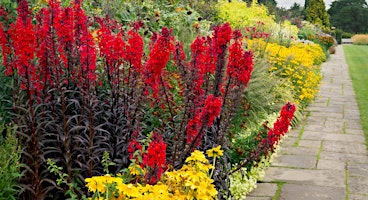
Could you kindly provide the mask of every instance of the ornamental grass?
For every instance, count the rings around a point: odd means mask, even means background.
[[[351,37],[351,38],[354,45],[368,45],[368,35],[364,34],[357,34]]]

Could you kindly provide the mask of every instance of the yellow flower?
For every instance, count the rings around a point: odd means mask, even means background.
[[[154,196],[167,196],[168,194],[168,186],[161,183],[157,183],[159,184],[154,185],[152,189]]]
[[[144,169],[141,168],[141,166],[135,163],[131,163],[128,168],[130,172],[131,175],[144,175],[145,173]]]
[[[85,180],[86,184],[87,182],[86,187],[87,187],[89,191],[94,192],[105,193],[106,189],[105,182],[104,183],[104,178],[100,176],[95,176],[97,177],[87,178]]]
[[[136,197],[140,196],[140,193],[138,189],[134,185],[130,184],[126,185],[128,184],[121,183],[123,184],[119,184],[115,187],[118,189],[119,193],[121,193],[128,196],[132,197]]]
[[[195,150],[195,151],[191,153],[191,156],[187,158],[185,162],[189,163],[196,162],[201,162],[205,163],[208,162],[208,161],[204,155],[203,152],[199,151],[200,150]]]
[[[208,156],[209,157],[213,157],[218,158],[222,156],[223,156],[223,150],[221,150],[221,145],[218,146],[218,147],[207,150],[206,152]]]

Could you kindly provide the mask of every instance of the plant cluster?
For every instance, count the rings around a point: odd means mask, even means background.
[[[0,184],[0,199],[7,199],[11,200],[15,199],[20,190],[17,180],[21,177],[21,170],[22,164],[20,164],[20,156],[21,152],[18,144],[18,140],[15,136],[14,131],[15,133],[15,128],[4,124],[0,124]]]
[[[335,41],[333,37],[329,35],[308,35],[307,39],[321,45],[325,50],[327,50],[332,46],[334,45]]]
[[[93,22],[82,9],[80,1],[74,1],[70,7],[62,7],[58,1],[49,1],[48,7],[43,8],[36,14],[34,22],[27,1],[20,1],[17,10],[18,16],[15,22],[1,28],[0,37],[6,76],[12,77],[12,90],[14,123],[19,127],[17,132],[22,150],[22,161],[26,166],[20,183],[25,186],[21,196],[27,199],[51,197],[57,199],[72,193],[80,196],[86,192],[80,187],[71,187],[70,183],[82,183],[85,178],[104,173],[100,158],[105,151],[109,152],[115,165],[108,167],[114,173],[129,166],[129,146],[134,139],[146,138],[153,131],[152,141],[149,145],[146,153],[142,154],[143,165],[148,168],[145,180],[149,183],[156,183],[166,168],[166,160],[176,169],[181,168],[192,151],[196,149],[205,149],[217,145],[228,146],[227,132],[237,110],[242,104],[243,93],[249,82],[253,66],[252,53],[242,49],[242,34],[238,31],[233,31],[228,23],[214,28],[212,37],[197,37],[191,45],[191,58],[187,59],[183,50],[183,45],[175,40],[170,29],[162,28],[161,33],[153,33],[148,46],[148,55],[144,51],[144,40],[139,34],[141,22],[134,23],[126,32],[120,24],[110,18],[96,18]],[[228,162],[226,158],[221,160],[224,169],[217,168],[214,177],[217,187],[227,190]],[[47,159],[53,160],[62,174],[66,174],[64,184],[56,187],[54,174],[48,170]],[[95,38],[92,33],[94,27],[98,27]],[[133,145],[139,148],[139,143]],[[169,62],[172,54],[173,61]]]
[[[238,150],[233,157],[238,159],[235,165],[230,177],[231,185],[230,189],[231,193],[236,199],[240,199],[242,195],[246,194],[256,187],[255,183],[263,178],[262,170],[269,165],[272,154],[274,153],[280,140],[287,132],[296,110],[296,105],[289,103],[283,106],[278,117],[271,128],[268,127],[267,123],[264,123],[262,129],[258,131],[249,132],[249,135],[245,135],[243,139],[238,138],[238,141],[235,141],[235,145],[247,140],[245,138],[254,138],[256,140],[245,144],[241,144],[247,148],[241,150],[238,145]]]
[[[368,35],[364,34],[357,34],[351,37],[353,44],[358,45],[368,45]]]
[[[218,16],[219,21],[224,21],[229,22],[232,27],[236,28],[241,29],[245,27],[252,27],[257,25],[257,23],[262,22],[264,23],[264,28],[265,32],[270,32],[272,31],[271,27],[275,24],[274,16],[269,14],[268,10],[266,6],[257,4],[255,1],[249,6],[246,2],[238,1],[226,1],[222,0],[218,1],[218,5],[216,6],[218,11]]]
[[[194,8],[204,6],[202,1],[110,1],[90,0],[60,1],[54,0],[33,2],[30,7],[26,0],[19,0],[16,15],[8,11],[0,13],[0,42],[4,75],[4,87],[0,88],[6,99],[2,99],[0,106],[10,113],[4,115],[18,127],[16,133],[21,149],[22,177],[18,180],[22,189],[19,197],[26,199],[76,199],[91,195],[93,199],[162,198],[186,198],[209,199],[244,196],[262,174],[260,166],[266,166],[279,141],[287,131],[295,115],[300,115],[295,106],[303,107],[314,98],[320,81],[319,66],[326,58],[319,45],[294,43],[298,29],[288,22],[277,25],[265,7],[252,2],[249,7],[246,3],[221,1],[217,4],[218,24],[209,29],[210,23],[203,19]],[[229,24],[240,29],[234,31]],[[207,150],[208,161],[203,154]],[[253,51],[244,50],[245,45]],[[246,188],[240,190],[238,183]],[[220,147],[228,150],[223,153]]]
[[[208,161],[203,152],[196,150],[192,152],[190,156],[186,159],[185,164],[178,170],[173,169],[165,171],[159,179],[157,183],[153,184],[149,184],[141,177],[145,177],[149,173],[146,168],[142,168],[133,164],[125,174],[119,174],[115,177],[108,175],[91,177],[85,179],[86,185],[89,191],[92,192],[92,199],[146,199],[217,199],[217,195],[218,193],[213,182],[212,176],[215,168],[216,158],[219,158],[224,154],[219,145],[218,147],[207,150],[207,156],[214,159],[212,165]],[[130,181],[134,179],[134,183]],[[138,167],[139,171],[135,170]]]
[[[295,93],[295,100],[302,105],[305,106],[315,97],[318,91],[321,78],[319,71],[319,66],[326,58],[321,47],[317,44],[309,43],[311,44],[294,43],[287,47],[274,43],[268,43],[262,40],[248,40],[248,47],[254,51],[259,52],[258,54],[262,56],[273,64],[269,71],[287,80],[290,87]]]

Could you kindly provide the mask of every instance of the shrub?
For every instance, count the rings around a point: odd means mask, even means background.
[[[342,34],[342,38],[350,38],[355,35],[354,34],[354,33],[345,32],[345,30]]]
[[[316,35],[317,33],[317,31],[315,25],[311,24],[310,22],[304,21],[303,22],[303,27],[299,30],[298,34],[298,38],[303,40],[307,40],[309,35]]]
[[[341,44],[342,40],[342,38],[343,30],[338,28],[336,30],[335,28],[334,35],[335,33],[335,37],[336,39],[338,44]]]
[[[297,26],[291,24],[290,21],[286,20],[283,21],[285,22],[278,24],[274,24],[272,27],[271,42],[274,42],[279,44],[288,46],[289,45],[294,41],[297,39],[299,30]]]
[[[251,27],[255,26],[259,22],[263,22],[265,25],[265,32],[271,32],[271,28],[275,23],[273,15],[270,15],[266,6],[258,4],[254,2],[249,7],[246,2],[236,1],[230,1],[232,2],[222,0],[218,3],[217,7],[218,11],[218,17],[221,22],[228,22],[235,28],[241,29],[247,27]]]
[[[368,35],[362,34],[357,34],[353,36],[352,35],[352,40],[354,45],[368,45]]]
[[[308,38],[308,40],[312,41],[320,45],[324,51],[327,57],[328,55],[328,50],[335,42],[333,37],[329,35],[309,35]]]
[[[15,136],[15,128],[10,126],[6,126],[2,123],[0,126],[0,187],[0,199],[8,200],[12,199],[16,199],[17,195],[19,192],[20,188],[17,181],[21,176],[21,169],[22,165],[20,163],[20,158],[21,152],[18,144],[18,140]]]
[[[296,102],[300,103],[303,108],[312,100],[313,100],[318,91],[321,76],[319,72],[319,65],[326,60],[325,54],[323,53],[322,49],[319,45],[311,43],[312,44],[295,43],[288,47],[283,46],[273,43],[267,43],[262,40],[248,40],[248,47],[254,51],[256,55],[263,57],[269,61],[272,65],[269,71],[280,77],[285,78],[291,84],[291,88],[294,92]]]

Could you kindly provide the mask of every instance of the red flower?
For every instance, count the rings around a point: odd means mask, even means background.
[[[135,137],[134,139],[132,139],[129,143],[128,147],[129,159],[137,159],[137,156],[134,156],[134,153],[138,150],[142,151],[140,150],[142,150],[142,145],[141,147],[140,141],[139,143]]]
[[[101,28],[97,31],[99,44],[100,52],[101,57],[105,59],[105,64],[106,70],[109,75],[112,79],[113,84],[118,84],[118,80],[117,76],[119,76],[119,68],[123,61],[126,56],[126,52],[125,50],[126,46],[122,36],[124,35],[122,31],[118,32],[116,35],[112,33],[111,29],[114,29],[114,21],[107,19],[104,20],[100,19],[99,21]]]
[[[187,129],[187,143],[191,143],[197,136],[199,134],[204,134],[201,132],[204,132],[206,128],[211,126],[216,117],[220,115],[222,104],[222,98],[220,97],[215,97],[215,96],[211,94],[209,95],[208,95],[204,103],[204,104],[203,108],[199,111],[197,113],[192,119],[188,120]],[[196,142],[196,145],[199,145],[199,142],[201,139],[200,135]]]
[[[70,55],[73,50],[72,44],[74,43],[74,31],[70,31],[74,29],[73,26],[74,22],[73,17],[73,12],[72,8],[68,7],[67,8],[61,9],[60,10],[59,18],[57,21],[57,18],[54,20],[54,28],[55,28],[58,40],[58,49],[59,55],[61,59],[65,69],[67,69],[70,63],[69,64],[68,56],[68,52]],[[54,16],[56,17],[59,15]]]
[[[229,56],[229,60],[227,68],[227,74],[228,78],[234,78],[236,83],[243,84],[241,85],[247,86],[248,83],[250,79],[251,73],[253,69],[253,61],[252,56],[253,58],[252,52],[248,51],[244,52],[242,48],[241,35],[240,31],[236,31],[234,32],[235,42],[230,46],[229,50],[230,54]]]
[[[4,65],[6,69],[5,70],[5,75],[7,76],[12,74],[13,73],[13,69],[12,66],[9,66],[7,60],[8,56],[11,52],[10,49],[7,44],[7,37],[6,33],[3,28],[3,24],[1,22],[0,24],[0,44],[2,49],[3,65]]]
[[[162,136],[158,133],[154,132],[152,136],[151,141],[147,149],[147,153],[143,154],[143,164],[147,167],[149,167],[149,171],[146,174],[146,181],[150,184],[154,184],[160,179],[162,174],[163,174],[167,167],[166,160],[166,144],[163,140]]]
[[[158,95],[158,89],[160,81],[160,76],[161,76],[163,72],[162,72],[168,62],[169,61],[171,52],[174,50],[174,39],[171,35],[172,30],[170,30],[166,28],[162,28],[162,34],[157,36],[157,39],[152,48],[147,62],[145,68],[145,76],[146,74],[145,80],[147,85],[151,87],[153,91],[153,95],[156,96]]]
[[[229,24],[230,23],[226,23],[221,26],[218,26],[214,28],[214,37],[216,42],[215,43],[215,48],[217,52],[219,54],[225,50],[231,39],[232,35],[232,30]]]
[[[128,30],[127,36],[128,34],[128,44],[126,47],[126,59],[134,68],[136,72],[141,73],[142,73],[142,66],[143,46],[143,41],[142,37],[138,34],[137,29],[133,29],[129,31]],[[139,28],[138,26],[135,28]]]
[[[25,1],[20,1],[17,9],[18,17],[15,23],[11,24],[8,31],[11,42],[11,46],[14,51],[14,60],[11,67],[17,71],[20,77],[22,77],[22,85],[21,89],[29,89],[32,94],[35,90],[40,88],[39,85],[35,88],[34,83],[38,82],[39,74],[38,76],[38,71],[35,67],[33,62],[35,57],[34,53],[37,45],[36,40],[36,36],[33,25],[31,19],[30,12],[28,8],[28,3]],[[13,70],[8,68],[6,71],[10,74]]]
[[[278,143],[279,139],[286,133],[287,133],[289,127],[292,119],[293,119],[296,108],[294,104],[291,104],[290,102],[288,103],[282,107],[279,118],[278,118],[274,124],[273,128],[269,130],[268,135],[268,139],[271,149],[273,149],[273,145]]]
[[[219,116],[221,111],[222,104],[222,100],[221,97],[215,97],[213,94],[209,95],[205,101],[205,105],[204,106],[202,116],[202,120],[204,117],[204,122],[208,127],[211,126],[215,118]]]

